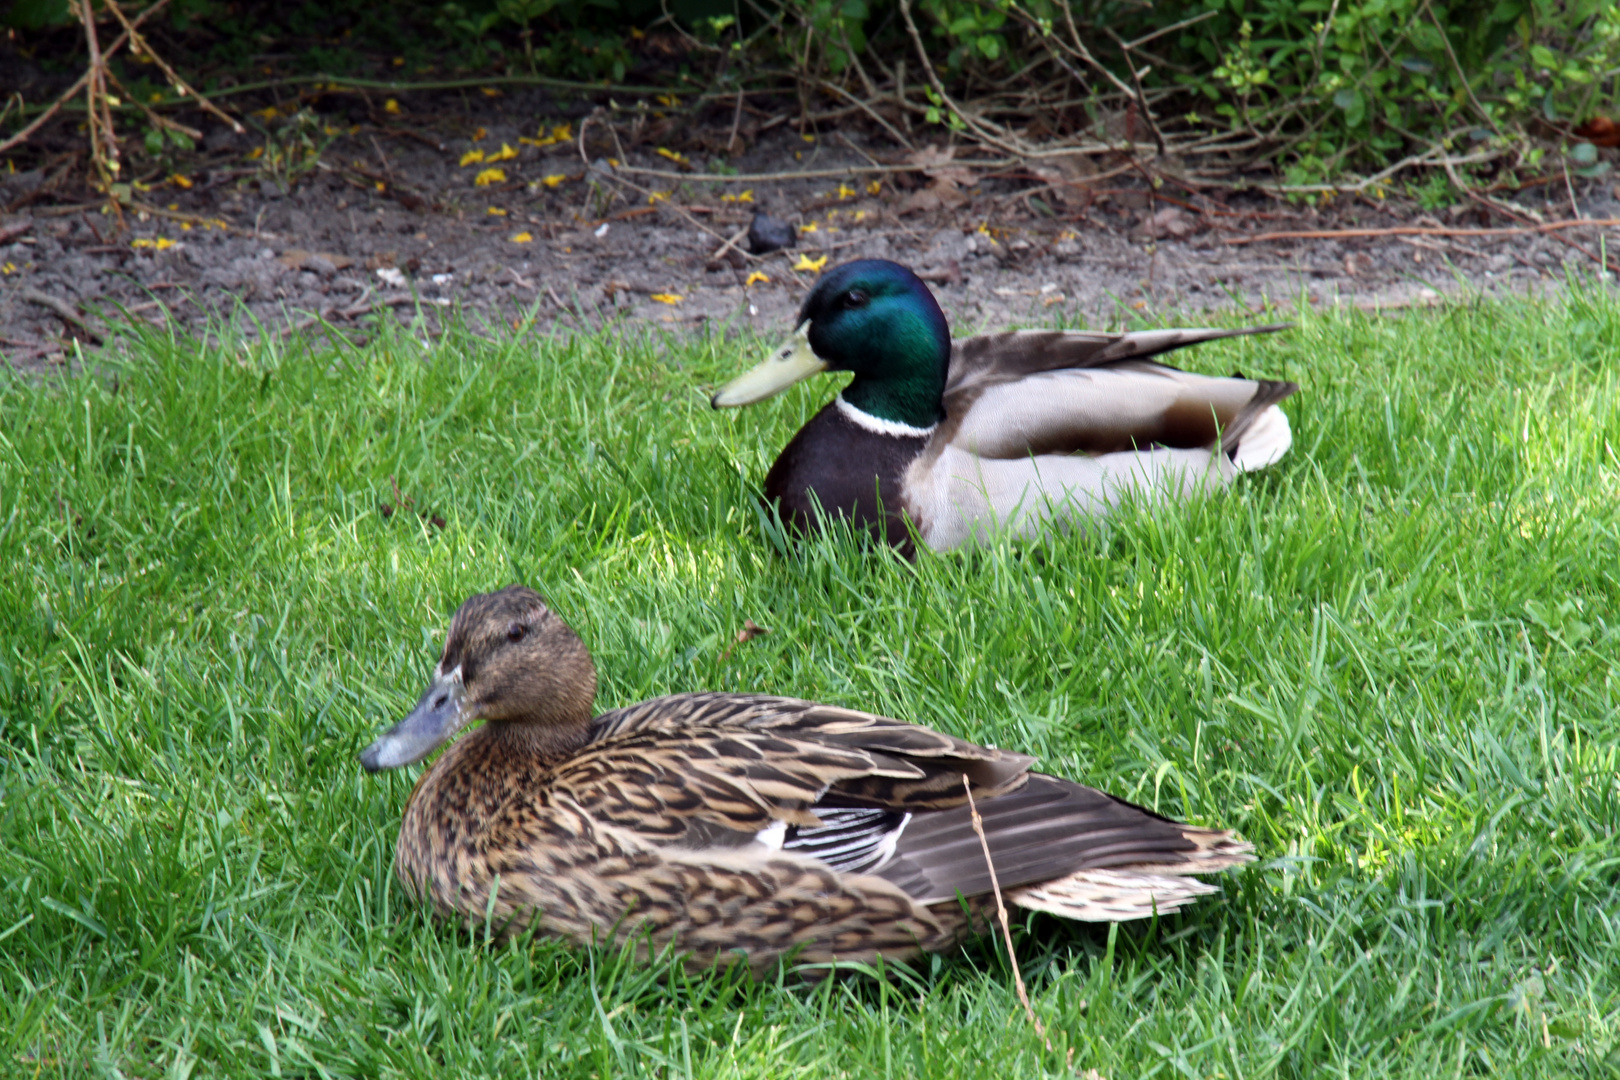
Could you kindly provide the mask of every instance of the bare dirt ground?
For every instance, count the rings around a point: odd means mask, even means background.
[[[404,320],[429,337],[454,316],[491,329],[533,318],[538,328],[636,324],[694,329],[711,323],[783,333],[820,267],[859,257],[886,257],[912,266],[932,283],[956,331],[1068,319],[1113,326],[1138,313],[1257,310],[1268,302],[1400,307],[1436,303],[1445,296],[1553,291],[1575,275],[1597,279],[1601,254],[1620,249],[1620,194],[1610,179],[1572,182],[1561,170],[1526,186],[1429,212],[1395,193],[1342,196],[1315,209],[1186,175],[1179,162],[1157,162],[1155,183],[1121,156],[1005,166],[914,132],[914,151],[849,129],[799,133],[785,111],[750,110],[736,135],[750,148],[728,163],[740,175],[725,182],[684,178],[730,130],[697,131],[640,109],[604,114],[540,91],[401,96],[326,95],[255,113],[260,129],[243,136],[198,115],[207,135],[193,157],[149,165],[129,207],[112,214],[83,186],[84,164],[64,126],[53,154],[32,149],[23,168],[0,160],[0,349],[17,367],[45,368],[71,359],[75,345],[106,341],[129,319],[204,336],[231,325],[254,337],[313,327],[360,337],[377,318]],[[743,233],[762,210],[798,228],[795,247],[756,257]]]

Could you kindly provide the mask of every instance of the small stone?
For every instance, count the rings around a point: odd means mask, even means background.
[[[749,228],[748,237],[751,254],[762,255],[786,248],[790,248],[796,246],[797,236],[796,229],[791,225],[764,213],[756,213]]]

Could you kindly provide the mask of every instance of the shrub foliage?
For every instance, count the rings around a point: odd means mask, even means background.
[[[215,52],[244,61],[280,37],[306,40],[305,64],[328,72],[343,70],[352,50],[369,48],[443,59],[470,69],[505,68],[589,81],[647,80],[647,53],[634,47],[647,31],[672,35],[680,44],[680,63],[659,65],[653,76],[720,91],[783,89],[847,104],[857,98],[892,117],[976,133],[1016,129],[1035,138],[1147,141],[1173,131],[1183,147],[1217,146],[1277,158],[1296,182],[1335,176],[1349,167],[1378,166],[1423,149],[1467,163],[1530,132],[1567,136],[1574,125],[1613,108],[1620,93],[1620,6],[1609,0],[1012,0],[406,0],[382,10],[357,0],[282,5],[250,0],[174,0],[166,16],[182,27],[205,27]],[[27,31],[73,22],[82,0],[17,0],[0,18]],[[1606,166],[1589,155],[1575,163],[1600,172]]]

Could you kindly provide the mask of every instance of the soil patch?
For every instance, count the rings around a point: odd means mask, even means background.
[[[1599,272],[1592,254],[1620,249],[1620,228],[1574,220],[1620,220],[1620,199],[1610,182],[1555,179],[1431,213],[1393,195],[1342,197],[1316,209],[1179,175],[1173,162],[1158,162],[1152,182],[1123,158],[1009,164],[940,145],[911,150],[846,130],[798,133],[789,121],[748,115],[748,151],[728,161],[736,179],[691,179],[701,146],[725,144],[728,128],[677,130],[644,109],[607,113],[536,90],[490,96],[461,93],[420,94],[389,103],[373,97],[329,95],[299,106],[296,118],[266,107],[266,131],[241,136],[216,123],[194,157],[152,177],[132,206],[112,214],[71,178],[83,172],[69,156],[0,178],[0,348],[19,367],[51,366],[129,318],[205,336],[229,325],[255,336],[311,328],[363,337],[371,320],[398,319],[431,336],[451,317],[489,328],[535,323],[594,329],[621,322],[692,328],[712,322],[784,333],[819,267],[874,256],[909,264],[932,283],[956,331],[1082,318],[1092,325],[1115,325],[1139,313],[1257,310],[1269,301],[1390,307],[1435,303],[1448,294],[1530,292]],[[745,235],[757,211],[795,226],[796,246],[756,257]]]

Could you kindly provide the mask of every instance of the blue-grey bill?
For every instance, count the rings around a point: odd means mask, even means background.
[[[437,676],[412,712],[379,737],[359,755],[364,768],[371,772],[397,768],[419,761],[456,734],[465,722],[463,689],[459,669],[453,673]]]

